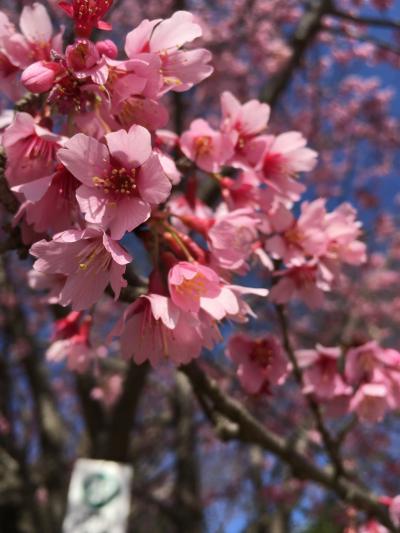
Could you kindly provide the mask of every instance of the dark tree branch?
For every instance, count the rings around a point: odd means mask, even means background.
[[[397,531],[390,519],[386,506],[379,503],[376,497],[356,484],[342,477],[338,477],[331,469],[321,469],[296,450],[282,438],[266,428],[245,409],[243,405],[220,390],[217,383],[213,380],[207,377],[204,373],[194,362],[180,369],[188,376],[194,390],[200,390],[202,395],[207,396],[216,411],[217,411],[234,425],[229,433],[225,431],[225,438],[256,444],[280,458],[290,466],[295,476],[315,482],[327,489],[332,490],[336,495],[347,503],[354,506],[370,515],[374,516],[392,532]]]
[[[203,521],[201,504],[199,470],[198,465],[196,447],[196,439],[197,435],[194,420],[193,398],[190,385],[186,377],[180,373],[176,373],[176,383],[172,400],[176,440],[175,441],[176,464],[175,468],[176,472],[174,491],[174,507],[177,511],[179,528],[180,531],[189,531],[194,533],[203,531]]]
[[[113,408],[107,430],[108,439],[105,450],[105,459],[123,462],[127,462],[129,458],[130,437],[134,424],[135,417],[150,368],[148,364],[144,364],[139,366],[132,362],[128,366],[122,394]]]
[[[95,380],[91,374],[77,374],[75,377],[75,386],[80,405],[82,415],[89,440],[88,453],[89,457],[96,458],[102,458],[102,454],[104,446],[106,419],[106,414],[101,403],[91,397],[91,391],[95,385]]]
[[[288,86],[293,76],[294,72],[301,64],[307,50],[321,27],[321,21],[323,16],[331,12],[332,8],[332,4],[331,0],[311,0],[308,5],[305,12],[301,18],[290,42],[292,53],[290,58],[279,72],[271,78],[262,91],[260,99],[274,106]]]
[[[82,413],[90,441],[88,455],[93,458],[104,459],[122,462],[129,462],[130,437],[139,403],[149,370],[148,365],[138,366],[131,362],[127,368],[122,393],[110,413],[107,413],[99,402],[91,398],[91,391],[95,385],[95,381],[90,374],[77,375],[75,380],[77,392],[80,401]]]

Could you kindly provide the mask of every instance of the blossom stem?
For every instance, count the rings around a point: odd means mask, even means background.
[[[191,262],[194,262],[194,257],[193,257],[175,229],[169,224],[164,221],[163,224],[171,236],[178,245],[184,254],[187,260]]]

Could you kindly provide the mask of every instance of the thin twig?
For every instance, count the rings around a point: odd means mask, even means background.
[[[322,30],[346,39],[350,39],[355,40],[362,42],[368,42],[381,49],[382,50],[392,53],[396,55],[400,55],[400,48],[396,47],[384,42],[377,39],[369,35],[361,35],[353,33],[344,32],[343,29],[324,26],[320,29]]]
[[[346,476],[342,462],[338,452],[338,448],[337,444],[324,424],[323,418],[320,406],[312,395],[306,394],[304,396],[308,406],[313,416],[317,428],[321,436],[327,452],[335,468],[336,476]],[[293,368],[293,373],[296,380],[302,390],[305,384],[303,374],[299,365],[289,338],[289,329],[287,316],[285,308],[281,305],[276,305],[276,309],[281,329],[284,346]]]
[[[328,14],[342,19],[347,20],[356,24],[363,25],[383,27],[383,28],[400,29],[400,21],[388,19],[381,18],[360,16],[356,16],[346,12],[333,8]]]

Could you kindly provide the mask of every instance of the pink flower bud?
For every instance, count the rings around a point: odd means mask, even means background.
[[[24,86],[31,92],[36,93],[40,93],[48,91],[52,88],[56,77],[62,67],[57,63],[46,61],[39,61],[30,65],[23,71],[21,79]]]
[[[115,43],[108,39],[106,40],[100,41],[95,44],[96,47],[100,55],[104,55],[112,59],[118,58],[117,57],[118,53],[118,49]]]

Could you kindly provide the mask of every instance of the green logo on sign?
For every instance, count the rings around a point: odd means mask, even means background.
[[[89,507],[96,508],[100,508],[106,505],[116,497],[121,492],[121,487],[118,479],[113,475],[101,473],[94,473],[87,476],[83,482],[84,494],[84,501]]]

